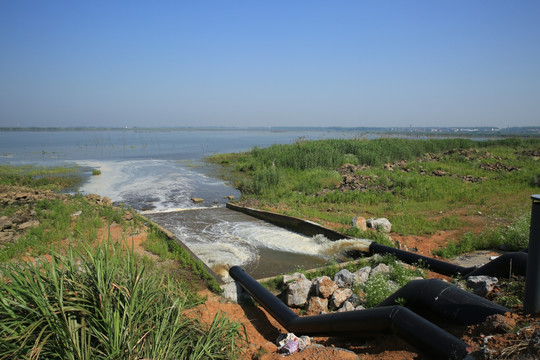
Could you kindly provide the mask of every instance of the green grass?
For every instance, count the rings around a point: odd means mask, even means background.
[[[23,186],[56,191],[76,190],[83,180],[78,167],[74,166],[56,167],[38,167],[29,165],[25,166],[12,166],[0,165],[0,185]]]
[[[103,224],[101,218],[104,217],[109,223],[116,222],[120,224],[124,224],[122,217],[124,210],[120,208],[115,208],[111,206],[98,206],[90,204],[82,195],[77,195],[70,198],[70,201],[63,201],[61,198],[40,200],[36,202],[34,208],[39,225],[28,230],[25,235],[15,242],[6,244],[4,247],[0,248],[0,262],[4,262],[12,258],[20,256],[24,254],[31,248],[33,255],[39,255],[48,251],[50,245],[60,241],[69,237],[81,238],[86,238],[90,240],[95,240],[97,236],[97,229]],[[79,211],[81,211],[81,215],[72,219],[72,215]],[[72,221],[74,222],[73,228]]]
[[[1,269],[0,294],[0,359],[30,359],[34,358],[63,359],[194,359],[202,358],[235,359],[241,332],[241,325],[230,321],[219,313],[208,327],[196,319],[187,318],[183,314],[184,310],[200,303],[201,299],[175,278],[157,268],[146,268],[134,253],[123,250],[122,246],[108,242],[98,246],[84,246],[80,252],[70,247],[66,256],[54,254],[51,261],[24,262],[5,266]]]
[[[469,222],[467,216],[479,213],[488,218],[508,225],[528,208],[531,194],[538,192],[539,182],[538,162],[523,152],[540,148],[540,138],[510,138],[502,140],[474,141],[467,139],[444,139],[412,140],[391,138],[371,140],[332,140],[302,141],[288,145],[274,145],[267,148],[254,148],[246,153],[214,155],[207,160],[225,168],[221,175],[242,191],[242,201],[256,203],[259,208],[267,210],[276,209],[285,214],[304,218],[323,223],[328,222],[343,232],[349,232],[350,220],[356,216],[389,218],[393,225],[393,232],[403,235],[429,235],[441,230],[459,230],[475,224]],[[368,187],[364,190],[342,191],[336,188],[342,180],[336,169],[348,162],[365,167],[357,173]],[[405,172],[398,166],[391,172],[383,165],[406,160]],[[446,171],[445,176],[433,176],[432,172]],[[495,166],[495,170],[485,169],[486,164]],[[517,171],[504,170],[510,166],[517,167]],[[463,181],[467,177],[472,178],[473,182]]]
[[[433,251],[433,254],[446,258],[454,257],[458,255],[476,250],[487,249],[498,249],[504,245],[505,250],[515,251],[519,251],[528,247],[529,238],[530,218],[530,214],[524,214],[516,219],[514,223],[510,225],[498,226],[484,230],[483,232],[476,234],[470,232],[465,234],[459,241],[449,243],[446,247]]]

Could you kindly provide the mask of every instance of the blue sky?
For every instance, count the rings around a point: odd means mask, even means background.
[[[367,126],[540,126],[540,1],[500,0],[406,1],[319,1],[279,0],[115,1],[1,0],[0,8],[0,126],[342,126],[346,127]]]

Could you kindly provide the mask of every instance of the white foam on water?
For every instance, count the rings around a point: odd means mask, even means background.
[[[191,201],[191,197],[203,197],[202,193],[207,192],[207,188],[215,187],[219,185],[225,189],[224,183],[211,179],[204,175],[196,172],[185,165],[175,161],[163,160],[132,160],[130,161],[120,161],[80,162],[80,164],[101,170],[101,175],[91,176],[87,183],[80,188],[83,193],[95,193],[108,197],[115,202],[123,202],[138,210],[145,211],[169,211],[196,207],[202,208]]]
[[[336,256],[346,250],[354,249],[357,244],[352,240],[331,241],[320,235],[312,237],[306,236],[224,209],[212,209],[216,207],[191,202],[192,197],[210,196],[215,187],[222,186],[219,191],[228,191],[222,183],[196,172],[184,164],[166,160],[131,160],[129,161],[115,161],[85,162],[81,164],[101,170],[101,175],[91,176],[88,182],[80,189],[84,193],[95,193],[108,197],[115,202],[122,202],[148,215],[155,214],[161,225],[167,227],[207,265],[214,269],[225,265],[256,266],[261,261],[259,253],[263,249],[312,256],[326,259]],[[185,215],[174,216],[174,211]]]
[[[340,254],[346,251],[358,250],[359,251],[365,251],[371,241],[366,239],[344,239],[335,241],[331,241],[327,239],[324,243],[323,241],[321,249],[321,254],[325,254],[329,256],[335,256]],[[321,236],[320,234],[316,236]]]
[[[216,268],[220,266],[231,266],[235,265],[244,266],[258,261],[259,259],[258,251],[248,246],[239,246],[229,243],[216,242],[211,244],[191,244],[189,247],[205,264],[211,268]]]
[[[365,249],[365,243],[355,239],[345,239],[334,241],[328,239],[322,235],[318,235],[311,237],[295,233],[284,229],[271,226],[259,226],[252,224],[235,224],[232,233],[239,237],[246,238],[251,243],[257,246],[264,247],[276,250],[325,257],[331,257],[349,250],[360,250]]]
[[[202,210],[213,209],[218,207],[220,206],[209,206],[205,207],[201,207],[183,208],[161,209],[163,210],[149,210],[139,212],[143,215],[160,214],[179,212],[186,211]]]
[[[212,239],[219,239],[219,241],[230,241],[234,243],[236,247],[243,246],[248,243],[250,248],[266,248],[279,251],[309,255],[330,258],[339,255],[348,250],[360,250],[365,249],[365,241],[361,241],[354,239],[346,239],[335,241],[330,240],[322,235],[318,235],[311,237],[292,232],[266,223],[256,222],[251,223],[241,222],[223,222],[208,225],[204,230],[207,234],[207,238]]]
[[[259,251],[255,246],[245,239],[238,237],[224,229],[217,231],[215,226],[211,225],[207,225],[202,229],[194,229],[188,224],[177,224],[173,231],[176,237],[185,244],[208,266],[212,268],[220,266],[230,266],[237,265],[244,266],[248,264],[256,263],[259,259]]]

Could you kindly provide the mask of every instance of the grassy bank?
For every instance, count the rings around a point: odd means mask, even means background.
[[[218,314],[209,326],[195,318],[185,317],[184,311],[204,301],[196,292],[202,287],[218,289],[217,284],[200,263],[192,259],[189,254],[159,229],[128,209],[114,206],[100,197],[71,196],[48,191],[65,189],[62,169],[39,169],[39,176],[33,175],[36,168],[2,168],[0,174],[0,186],[2,190],[0,214],[9,231],[18,235],[0,246],[0,359],[135,359],[200,358],[235,359],[242,339],[241,326]],[[150,255],[136,253],[133,248],[133,237],[142,233],[149,234],[144,244]],[[111,235],[113,227],[122,229],[118,239]],[[23,230],[22,222],[33,225]]]
[[[395,139],[301,141],[288,145],[276,145],[266,148],[256,148],[244,153],[216,155],[207,160],[223,166],[222,176],[231,181],[242,191],[242,201],[266,210],[271,210],[320,222],[350,235],[359,236],[358,231],[348,225],[354,216],[387,217],[393,224],[393,233],[401,235],[429,235],[441,230],[464,230],[477,227],[479,223],[484,227],[510,225],[530,211],[530,195],[537,192],[540,185],[538,161],[540,154],[540,139],[512,139],[481,141],[465,139],[445,139],[413,140]]]

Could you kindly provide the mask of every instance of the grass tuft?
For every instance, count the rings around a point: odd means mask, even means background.
[[[184,310],[200,303],[200,298],[190,292],[174,278],[155,269],[146,268],[133,252],[123,250],[121,246],[110,241],[97,246],[83,246],[83,250],[79,252],[70,247],[66,256],[54,254],[49,261],[39,259],[35,262],[25,262],[3,266],[1,271],[0,292],[0,359],[31,359],[35,358],[68,359],[141,359],[203,358],[226,359],[235,357],[241,326],[218,314],[210,326],[206,326],[195,319],[186,318],[183,314]]]

